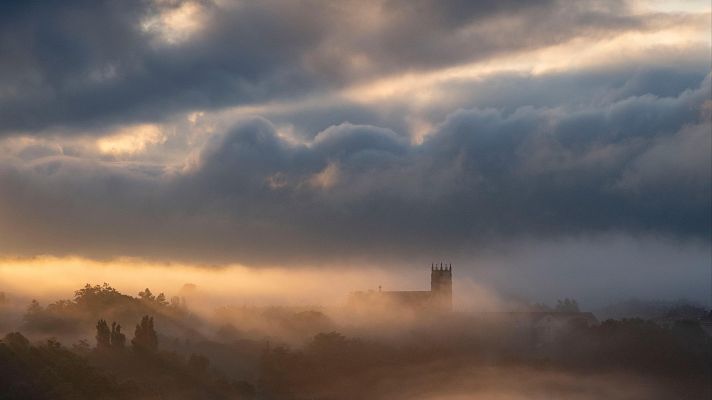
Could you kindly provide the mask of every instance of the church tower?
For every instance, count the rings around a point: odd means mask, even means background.
[[[451,264],[447,265],[439,264],[440,265],[432,264],[431,267],[431,295],[435,306],[440,309],[446,311],[452,311],[452,268]]]

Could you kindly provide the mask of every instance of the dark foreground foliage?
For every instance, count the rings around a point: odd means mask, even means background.
[[[154,296],[147,288],[136,298],[124,295],[109,286],[86,286],[70,301],[59,301],[44,308],[32,302],[22,326],[37,337],[37,331],[50,337],[76,329],[72,324],[79,322],[93,330],[94,344],[84,339],[67,348],[54,339],[34,343],[16,331],[0,339],[0,400],[31,399],[104,399],[113,400],[144,399],[377,400],[494,398],[535,399],[559,398],[629,400],[710,399],[712,342],[700,323],[712,320],[712,315],[687,319],[665,318],[663,323],[640,319],[607,320],[600,323],[585,322],[574,300],[565,300],[555,309],[485,315],[455,313],[419,318],[404,325],[375,325],[368,328],[337,326],[320,312],[248,308],[220,309],[212,338],[194,334],[194,319],[183,302],[166,303],[164,296]],[[254,340],[246,327],[261,325],[274,332],[304,332],[327,328],[304,342],[287,344],[278,338]]]
[[[33,345],[20,333],[14,332],[5,336],[0,343],[0,399],[25,399],[122,398],[122,389],[114,379],[90,366],[87,359],[65,348],[55,341],[50,340],[43,344]]]
[[[246,382],[231,380],[216,372],[208,369],[209,359],[199,355],[193,355],[187,359],[175,353],[169,352],[146,353],[129,349],[105,348],[86,349],[78,348],[71,350],[52,340],[42,344],[32,344],[20,333],[14,332],[5,336],[0,343],[0,400],[38,399],[120,399],[253,399],[255,392],[254,387]]]
[[[260,386],[267,399],[287,399],[336,398],[342,399],[387,398],[393,395],[381,386],[386,382],[397,387],[395,393],[407,392],[410,376],[419,376],[418,380],[429,389],[439,385],[445,393],[462,371],[476,371],[494,367],[506,372],[526,368],[539,374],[561,372],[583,377],[605,374],[640,379],[652,388],[650,397],[627,397],[657,399],[709,399],[711,386],[712,343],[696,321],[680,321],[670,327],[662,327],[651,322],[638,319],[608,320],[593,326],[572,326],[550,343],[524,343],[519,335],[497,332],[498,327],[490,326],[492,334],[468,334],[463,331],[434,335],[427,331],[415,332],[414,340],[406,340],[397,346],[347,337],[336,332],[318,334],[304,348],[292,350],[284,346],[267,347],[262,355]],[[470,380],[476,373],[468,372],[458,379]],[[404,371],[410,371],[406,377],[400,375]],[[403,386],[393,383],[402,380]],[[602,395],[594,398],[609,398]]]

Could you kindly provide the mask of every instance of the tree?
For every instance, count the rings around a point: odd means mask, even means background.
[[[35,299],[31,301],[23,318],[23,329],[36,332],[67,333],[72,333],[77,331],[78,325],[75,318],[76,314],[71,312],[72,306],[71,302],[63,301],[52,303],[46,307],[42,307]]]
[[[141,352],[155,352],[158,347],[158,341],[156,332],[154,328],[154,324],[153,317],[144,316],[141,321],[136,327],[134,337],[131,342],[134,350]]]
[[[51,339],[43,344],[32,345],[21,333],[14,332],[7,335],[0,342],[0,398],[5,399],[118,399],[144,397],[140,396],[131,397],[125,396],[121,387],[111,378],[89,365],[87,358],[61,346],[58,341]]]
[[[155,301],[155,297],[152,293],[149,288],[146,288],[145,290],[138,293],[139,298],[144,301],[151,302]]]
[[[166,297],[164,293],[160,293],[155,297],[148,287],[144,290],[139,292],[138,295],[141,300],[145,302],[155,304],[161,306],[166,306],[169,304]]]
[[[187,308],[186,301],[184,297],[177,296],[173,296],[172,298],[171,296],[170,302],[168,306],[169,307],[174,311],[183,313],[187,312]]]
[[[73,301],[65,300],[59,300],[54,302],[47,305],[46,310],[47,312],[57,314],[65,312],[71,309],[74,305]]]
[[[37,300],[33,299],[29,305],[28,305],[25,317],[25,319],[30,319],[42,313],[43,309],[42,307]]]
[[[162,306],[166,306],[169,304],[164,293],[160,293],[156,298],[155,301],[158,305]]]
[[[111,328],[111,347],[115,349],[123,349],[125,346],[126,339],[125,335],[121,331],[121,325],[113,321]]]
[[[26,312],[23,317],[23,325],[25,329],[34,330],[39,330],[43,327],[44,315],[45,317],[44,309],[37,300],[33,299],[28,306]]]
[[[106,321],[102,319],[97,322],[96,329],[96,335],[97,349],[107,349],[111,347],[111,332]]]
[[[124,296],[106,282],[101,285],[93,285],[87,284],[81,289],[75,291],[74,298],[75,303],[81,307],[87,309],[101,308],[109,305],[113,303]]]
[[[6,335],[2,340],[2,342],[7,343],[11,347],[17,349],[25,350],[30,347],[30,343],[28,339],[23,335],[19,332],[11,332]]]
[[[557,300],[557,304],[555,310],[557,312],[579,312],[579,307],[577,301],[573,299],[566,298],[562,301],[563,300]]]

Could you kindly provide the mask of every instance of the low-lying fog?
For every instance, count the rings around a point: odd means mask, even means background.
[[[712,255],[708,244],[651,238],[638,238],[610,235],[596,238],[542,242],[523,242],[515,246],[482,248],[477,257],[456,254],[447,256],[444,261],[454,264],[454,296],[456,309],[463,311],[497,311],[511,308],[511,302],[553,302],[562,297],[576,298],[582,307],[591,310],[630,298],[671,301],[683,298],[706,306],[712,306],[710,274]],[[252,267],[237,265],[220,266],[151,262],[127,259],[104,261],[95,261],[72,257],[40,257],[31,259],[0,259],[0,290],[16,299],[50,301],[62,298],[84,284],[108,282],[122,293],[135,294],[146,287],[174,296],[186,282],[198,285],[200,301],[195,300],[193,306],[211,308],[223,305],[308,305],[337,306],[343,303],[350,291],[374,289],[381,285],[384,290],[429,290],[429,264],[440,259],[407,261],[386,259],[378,262],[359,260],[335,264],[295,267],[262,266]]]
[[[37,346],[52,337],[102,371],[117,377],[119,382],[138,381],[171,398],[198,398],[193,389],[228,399],[377,399],[402,400],[636,399],[703,398],[711,392],[704,383],[708,372],[709,339],[696,322],[707,312],[709,287],[708,255],[704,247],[656,241],[630,241],[619,238],[592,243],[570,242],[547,246],[524,246],[505,255],[496,249],[486,249],[478,259],[453,259],[454,313],[438,316],[396,306],[356,308],[348,306],[349,293],[360,290],[430,290],[430,259],[404,264],[397,263],[291,267],[204,266],[147,262],[129,259],[98,261],[69,257],[62,258],[4,259],[0,263],[0,334],[19,331]],[[143,315],[155,316],[160,364],[146,364],[146,356],[130,351],[134,328]],[[100,318],[123,325],[126,350],[99,351],[96,326]],[[540,320],[528,311],[555,310],[560,299],[575,299],[581,312],[592,311],[596,316],[569,321]],[[170,373],[203,364],[199,389]],[[118,399],[144,398],[144,391],[116,394]],[[236,379],[233,389],[225,389],[220,379]],[[669,316],[673,310],[684,318],[677,322]],[[161,375],[161,383],[146,382]],[[120,389],[106,387],[110,394]]]

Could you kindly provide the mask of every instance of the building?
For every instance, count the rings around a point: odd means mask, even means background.
[[[352,307],[376,307],[405,308],[417,311],[448,312],[452,310],[452,268],[451,264],[447,265],[440,263],[439,265],[431,264],[431,279],[429,291],[382,291],[380,285],[378,291],[360,291],[351,293],[347,304]]]

